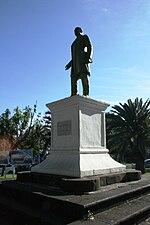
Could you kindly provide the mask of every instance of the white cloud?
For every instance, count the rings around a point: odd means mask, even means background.
[[[110,12],[108,8],[102,8],[102,11],[106,13],[109,13]]]
[[[139,66],[135,65],[135,66],[125,68],[113,67],[106,68],[102,69],[101,74],[103,74],[103,76],[95,77],[93,77],[93,79],[91,87],[94,93],[94,96],[105,99],[105,101],[111,104],[122,102],[123,103],[130,99],[134,100],[137,97],[141,98],[145,101],[150,95],[150,82],[149,73]]]
[[[104,68],[104,70],[118,70],[122,68],[119,67],[107,67],[109,68]]]
[[[83,6],[85,10],[89,11],[93,11],[98,10],[103,12],[104,13],[109,13],[110,11],[108,7],[108,2],[105,0],[106,1],[102,0],[83,0]]]

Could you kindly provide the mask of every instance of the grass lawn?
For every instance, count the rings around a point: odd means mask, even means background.
[[[131,163],[127,163],[126,165],[126,169],[132,169],[132,164]]]
[[[9,179],[16,178],[16,174],[12,175],[14,174],[6,174],[6,177],[5,175],[3,176],[0,175],[0,179]]]
[[[15,173],[14,175],[10,174],[6,174],[6,178],[5,175],[3,176],[0,175],[0,179],[11,179],[14,178],[15,180],[17,175]],[[150,176],[150,168],[146,168],[145,171],[146,169],[146,174],[145,172],[144,176]],[[127,163],[126,166],[126,168],[131,170],[132,168],[132,164],[131,163]],[[133,170],[134,170],[134,169],[133,168]]]
[[[145,171],[146,169],[146,173],[143,175],[150,176],[150,168],[146,168]]]
[[[150,168],[145,168],[146,173],[143,175],[150,176]],[[126,166],[127,169],[132,169],[132,164],[131,163],[127,163]]]

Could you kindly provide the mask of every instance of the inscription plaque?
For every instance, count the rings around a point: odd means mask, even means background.
[[[66,120],[68,121],[62,121],[57,123],[57,134],[58,136],[62,136],[71,135],[72,131],[71,133],[72,129],[71,131],[71,120]]]

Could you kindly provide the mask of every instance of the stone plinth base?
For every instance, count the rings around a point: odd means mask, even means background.
[[[83,177],[101,174],[106,174],[120,172],[125,172],[126,167],[112,159],[108,153],[109,152],[106,146],[106,137],[105,118],[105,114],[104,112],[109,105],[106,103],[77,95],[72,97],[67,98],[54,102],[47,104],[48,108],[51,110],[52,122],[52,138],[51,153],[45,161],[38,165],[32,168],[32,172],[38,173],[42,173],[60,175],[74,177]]]
[[[47,158],[47,159],[38,165],[32,168],[32,172],[61,175],[72,177],[82,177],[96,175],[101,174],[110,174],[114,173],[125,172],[126,171],[126,167],[112,159],[108,153],[107,154],[108,150],[104,151],[94,152],[91,152],[77,153],[73,151],[56,151],[51,153]]]
[[[28,182],[36,183],[40,185],[40,184],[44,184],[54,188],[55,189],[59,188],[59,190],[67,192],[82,193],[96,191],[100,189],[101,189],[101,187],[117,183],[127,182],[139,180],[141,179],[141,172],[139,171],[131,171],[127,170],[126,172],[117,173],[101,175],[90,176],[81,178],[71,178],[63,176],[57,175],[44,174],[40,173],[24,172],[19,172],[17,175],[17,181],[25,183]]]

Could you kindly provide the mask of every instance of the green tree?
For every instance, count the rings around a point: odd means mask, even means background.
[[[36,114],[37,108],[36,104],[35,103],[33,110],[32,108],[28,106],[24,109],[22,110],[17,107],[14,109],[13,114],[11,113],[9,109],[5,109],[7,110],[0,116],[0,136],[7,136],[11,142],[12,144],[12,149],[33,149],[34,154],[39,154],[39,152],[43,152],[43,154],[45,154],[47,149],[49,149],[51,144],[51,115],[50,111],[47,111],[43,117],[40,113]]]
[[[44,117],[43,116],[44,123],[42,132],[43,148],[44,154],[46,150],[47,149],[49,148],[50,150],[51,144],[51,113],[50,111],[46,111]]]
[[[24,140],[29,134],[34,125],[34,120],[36,112],[36,105],[34,105],[34,109],[33,110],[28,106],[24,108],[26,109],[20,110],[18,106],[14,109],[13,116],[8,108],[0,117],[0,135],[3,136],[7,136],[11,138],[12,142],[12,149],[17,149],[18,147]]]
[[[40,113],[39,113],[34,121],[34,123],[31,129],[29,134],[24,140],[21,144],[20,147],[22,149],[33,149],[34,156],[35,155],[42,153],[41,154],[45,155],[47,150],[50,149],[51,143],[51,114],[48,110],[48,113],[47,111],[43,117],[42,117]]]
[[[147,142],[150,130],[149,123],[150,116],[150,112],[149,105],[150,107],[150,102],[149,98],[144,104],[142,100],[137,98],[132,102],[131,98],[125,104],[121,104],[113,106],[111,111],[107,116],[107,130],[108,146],[112,153],[112,154],[116,154],[118,156],[119,160],[122,160],[126,151],[130,150],[135,154],[136,162],[136,169],[141,170],[142,173],[145,173],[144,162],[146,155]]]

